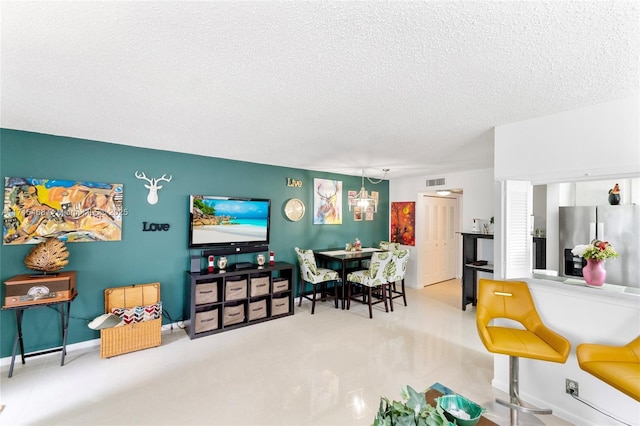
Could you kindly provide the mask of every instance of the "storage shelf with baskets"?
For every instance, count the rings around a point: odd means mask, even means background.
[[[216,268],[212,273],[206,270],[199,272],[188,272],[190,283],[187,287],[188,293],[185,298],[184,317],[189,320],[187,328],[190,339],[198,338],[286,316],[293,315],[294,293],[294,265],[283,262],[277,262],[272,266],[266,265],[243,269],[222,271]]]

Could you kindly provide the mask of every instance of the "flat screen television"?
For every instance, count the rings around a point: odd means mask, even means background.
[[[270,226],[270,199],[240,198],[213,196],[190,195],[190,213],[189,248],[207,248],[264,245],[269,244]]]

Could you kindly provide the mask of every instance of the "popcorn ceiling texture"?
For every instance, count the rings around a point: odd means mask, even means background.
[[[582,107],[634,95],[639,90],[640,11],[637,2],[617,1],[498,1],[354,2],[214,1],[208,2],[3,2],[1,6],[1,127],[269,164],[359,175],[361,168],[374,175],[383,168],[392,168],[391,177],[493,167],[493,126]]]

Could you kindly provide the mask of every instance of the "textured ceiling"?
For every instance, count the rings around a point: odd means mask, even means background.
[[[640,9],[635,1],[532,1],[424,1],[404,2],[352,1],[57,2],[1,2],[1,127],[276,165],[357,175],[363,169],[376,178],[384,167],[391,169],[390,178],[419,174],[424,175],[493,167],[493,126],[632,96],[639,91]]]

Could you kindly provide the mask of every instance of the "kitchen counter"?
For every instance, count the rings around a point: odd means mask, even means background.
[[[633,425],[640,416],[640,405],[634,400],[579,368],[575,352],[576,347],[581,343],[595,343],[611,345],[623,345],[640,335],[640,289],[610,284],[605,284],[600,288],[587,287],[582,279],[539,275],[517,279],[527,282],[541,319],[548,327],[567,338],[571,344],[571,352],[565,364],[546,362],[520,358],[520,392],[523,400],[537,406],[553,408],[555,414],[575,424],[586,425],[618,425],[614,421],[572,398],[565,391],[565,378],[579,382],[580,396],[600,408],[612,413]],[[507,356],[494,355],[494,373],[493,386],[508,393],[509,362]]]
[[[552,276],[534,273],[531,278],[523,280],[542,286],[552,288],[563,288],[581,294],[598,297],[610,297],[619,299],[636,301],[640,296],[640,288],[604,283],[601,288],[587,286],[584,280],[579,278]]]

